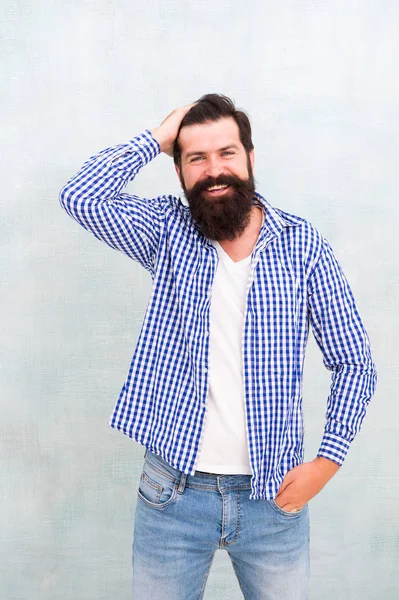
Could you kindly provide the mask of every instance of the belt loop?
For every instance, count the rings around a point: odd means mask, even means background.
[[[148,450],[148,448],[145,449],[144,460],[146,458]]]
[[[185,487],[187,476],[188,475],[182,472],[181,473],[180,481],[178,486],[177,493],[182,494],[185,488]]]

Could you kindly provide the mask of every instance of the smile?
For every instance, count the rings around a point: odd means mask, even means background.
[[[211,190],[207,189],[203,190],[209,194],[209,195],[216,196],[224,194],[230,187],[231,186],[225,186],[227,187]]]

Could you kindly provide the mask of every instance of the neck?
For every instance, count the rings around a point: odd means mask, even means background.
[[[262,207],[257,205],[253,205],[251,210],[251,214],[249,223],[242,235],[237,240],[242,240],[254,237],[254,236],[258,237],[262,224],[263,211]]]

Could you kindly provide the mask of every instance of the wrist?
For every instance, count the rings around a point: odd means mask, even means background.
[[[322,456],[318,456],[312,461],[318,469],[323,478],[326,482],[333,477],[333,475],[337,472],[340,467],[340,465]]]
[[[170,144],[169,143],[165,136],[162,133],[162,132],[159,127],[154,128],[149,130],[153,138],[159,143],[161,150],[161,152],[164,152],[166,147]]]

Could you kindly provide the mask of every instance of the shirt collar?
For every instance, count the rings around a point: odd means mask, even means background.
[[[272,206],[259,192],[255,191],[253,199],[253,203],[262,207],[264,211],[264,219],[259,233],[258,242],[261,246],[268,243],[274,238],[281,234],[285,227],[294,227],[303,223],[303,219],[294,215],[288,213]],[[212,246],[209,239],[204,236],[197,224],[191,216],[189,207],[186,207],[189,218],[191,222],[194,226],[200,238],[201,243],[206,246]]]
[[[264,209],[265,215],[263,226],[264,228],[277,235],[282,231],[284,227],[288,227],[297,226],[303,223],[303,219],[294,215],[292,215],[272,206],[260,193],[255,191],[253,203],[259,205]]]

